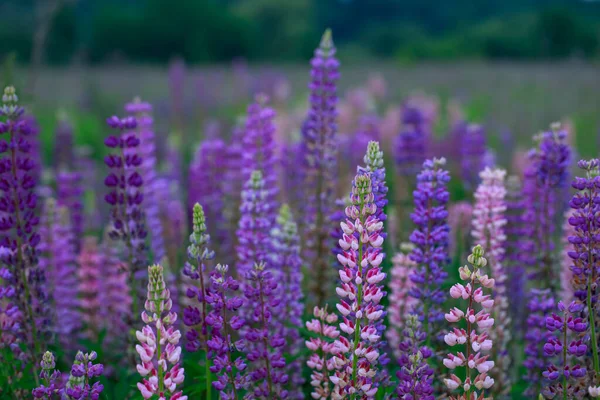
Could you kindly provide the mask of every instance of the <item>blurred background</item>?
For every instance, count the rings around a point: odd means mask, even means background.
[[[435,96],[443,107],[451,101],[459,103],[468,120],[485,123],[494,138],[496,133],[511,131],[516,138],[527,137],[556,120],[567,119],[578,133],[576,140],[583,155],[594,155],[600,123],[600,0],[507,0],[501,1],[359,0],[0,0],[0,59],[3,63],[0,83],[15,83],[35,111],[43,130],[51,133],[60,116],[68,116],[76,129],[77,140],[82,144],[101,145],[104,117],[121,112],[123,103],[138,95],[154,104],[158,124],[164,131],[185,130],[198,141],[216,124],[228,132],[257,91],[266,92],[276,99],[278,108],[306,107],[306,90],[311,56],[325,28],[331,27],[341,63],[340,95],[350,102],[362,101],[382,115],[417,91]],[[380,83],[383,92],[380,99],[359,97],[369,83]]]

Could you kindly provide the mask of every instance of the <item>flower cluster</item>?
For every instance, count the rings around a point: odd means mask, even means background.
[[[169,290],[165,286],[163,267],[159,265],[148,266],[148,273],[149,279],[145,309],[142,313],[142,320],[146,324],[141,331],[136,331],[136,336],[140,344],[136,345],[136,350],[140,358],[140,362],[136,367],[138,372],[144,379],[137,386],[144,399],[149,399],[156,395],[160,398],[168,398],[172,400],[186,400],[187,396],[183,395],[181,391],[177,391],[177,385],[182,384],[184,380],[184,370],[180,365],[181,348],[178,344],[181,336],[180,331],[173,328],[177,318],[177,314],[171,311],[172,303]]]
[[[102,384],[96,382],[92,385],[90,380],[103,374],[104,368],[102,364],[93,364],[97,357],[97,353],[93,351],[90,353],[84,353],[79,351],[76,356],[71,371],[70,375],[63,392],[65,400],[84,400],[89,399],[94,400],[98,400],[104,388]]]
[[[554,313],[550,316],[546,317],[545,324],[548,331],[557,335],[548,339],[543,348],[546,357],[559,357],[560,365],[550,364],[542,375],[551,383],[541,391],[548,398],[559,396],[566,398],[581,398],[585,392],[584,379],[587,373],[586,367],[574,362],[579,358],[585,356],[589,350],[586,341],[586,335],[588,327],[587,321],[578,316],[585,307],[582,303],[574,301],[567,306],[560,300],[557,307],[562,314],[562,317]],[[573,336],[568,340],[569,332]]]
[[[210,368],[211,372],[217,374],[217,380],[211,383],[220,393],[222,399],[237,399],[240,392],[247,384],[247,376],[244,375],[247,365],[242,357],[235,357],[235,352],[243,349],[243,340],[236,341],[236,333],[244,326],[245,320],[238,315],[244,301],[242,297],[236,294],[241,286],[235,279],[228,275],[228,266],[218,264],[210,276],[210,289],[207,296],[207,301],[210,305],[211,309],[207,317],[207,323],[211,328],[211,338],[207,344],[213,355],[213,364]]]
[[[347,220],[341,223],[343,234],[338,243],[344,252],[336,256],[342,267],[339,271],[341,282],[336,291],[341,300],[336,306],[342,317],[339,329],[344,333],[335,341],[338,352],[335,356],[335,362],[338,369],[331,379],[335,386],[331,398],[341,399],[348,395],[353,396],[357,395],[371,397],[377,393],[378,388],[374,378],[377,373],[380,353],[376,346],[384,334],[379,326],[381,320],[384,316],[384,310],[380,303],[385,294],[381,283],[385,276],[380,267],[383,257],[381,249],[384,240],[381,234],[383,223],[377,217],[377,208],[372,190],[371,176],[359,173],[354,179],[351,200],[352,204],[345,209]]]
[[[402,339],[399,344],[400,356],[398,360],[401,367],[397,374],[399,380],[399,384],[396,389],[396,393],[401,400],[413,400],[417,399],[428,400],[434,400],[433,378],[434,370],[428,365],[427,360],[432,357],[433,353],[428,347],[423,345],[426,339],[426,335],[420,328],[421,325],[416,314],[408,314],[404,326],[402,334]]]
[[[341,333],[334,324],[338,321],[337,315],[327,312],[326,308],[315,307],[313,310],[313,319],[306,322],[306,327],[308,331],[316,335],[305,342],[306,346],[311,352],[311,354],[307,361],[307,365],[311,370],[310,382],[313,389],[311,396],[316,399],[328,399],[331,393],[330,373],[336,368],[333,356],[337,353],[335,341]]]
[[[75,251],[79,251],[81,244],[81,239],[84,233],[83,194],[83,186],[82,188],[83,177],[81,173],[77,171],[70,171],[66,169],[62,169],[57,174],[56,181],[57,201],[59,206],[65,207],[69,210],[70,224],[72,235],[71,239],[75,247]]]
[[[464,184],[469,188],[474,188],[477,184],[479,171],[483,170],[485,166],[486,144],[486,138],[484,130],[481,125],[473,124],[469,124],[461,137],[460,150],[461,174]]]
[[[448,249],[449,241],[449,227],[447,221],[448,213],[445,207],[450,197],[446,187],[450,179],[449,173],[443,169],[445,158],[424,161],[423,169],[417,178],[417,187],[414,193],[415,210],[411,215],[412,220],[416,227],[410,236],[410,240],[415,246],[410,256],[416,265],[410,278],[414,285],[409,293],[416,300],[415,311],[423,321],[423,330],[427,336],[436,331],[433,326],[443,320],[443,312],[440,306],[446,298],[441,286],[448,275],[444,268],[449,261]]]
[[[449,291],[452,298],[465,300],[469,304],[465,310],[455,307],[445,314],[445,319],[451,323],[458,323],[465,319],[466,329],[455,327],[444,336],[444,341],[450,346],[465,345],[465,352],[450,353],[443,359],[443,364],[452,371],[458,367],[464,367],[466,371],[464,380],[453,373],[444,382],[450,390],[455,390],[460,387],[464,394],[457,396],[451,396],[450,399],[457,400],[470,400],[474,398],[479,398],[476,390],[484,391],[490,389],[494,383],[494,379],[487,374],[494,366],[494,361],[490,360],[489,355],[485,355],[481,352],[489,352],[492,348],[492,342],[487,333],[494,323],[494,319],[489,314],[495,302],[489,294],[484,294],[483,288],[492,289],[495,283],[493,279],[482,273],[481,269],[485,267],[487,263],[482,246],[478,245],[473,248],[472,254],[468,258],[468,262],[472,265],[473,269],[466,265],[459,269],[460,279],[469,282],[465,285],[459,283],[454,285]],[[480,305],[480,310],[475,309],[476,304]]]
[[[37,399],[51,400],[56,398],[58,396],[61,389],[59,380],[60,376],[60,372],[56,370],[56,366],[54,354],[48,351],[46,351],[42,357],[40,364],[41,369],[40,378],[42,379],[43,383],[32,391],[33,397]]]
[[[410,104],[405,104],[402,108],[402,129],[397,137],[394,149],[396,165],[399,174],[408,177],[412,177],[417,174],[426,157],[430,132],[425,117],[420,109],[416,105]]]

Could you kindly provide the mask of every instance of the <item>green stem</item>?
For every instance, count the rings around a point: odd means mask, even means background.
[[[205,364],[206,386],[206,399],[211,399],[212,377],[210,369],[210,359],[207,351],[206,350],[205,355]]]

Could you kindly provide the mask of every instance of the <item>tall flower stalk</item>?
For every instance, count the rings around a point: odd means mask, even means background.
[[[444,379],[444,384],[452,391],[460,388],[463,394],[456,396],[450,396],[450,400],[469,400],[481,398],[476,390],[484,392],[492,387],[494,380],[487,374],[494,366],[494,361],[489,359],[490,355],[484,355],[483,352],[489,352],[493,344],[487,333],[494,323],[494,319],[490,316],[490,311],[494,304],[490,294],[484,294],[483,288],[492,289],[495,282],[480,270],[487,264],[483,249],[480,245],[476,245],[467,260],[472,267],[465,265],[459,269],[461,280],[466,281],[466,285],[457,283],[450,290],[451,298],[466,300],[468,305],[465,309],[453,308],[444,317],[450,323],[460,323],[464,320],[466,324],[466,329],[457,327],[453,329],[444,336],[445,343],[451,347],[464,344],[464,352],[449,353],[443,361],[444,365],[452,371],[459,367],[465,367],[465,378],[461,379],[453,373],[448,378]],[[475,307],[480,307],[478,311]]]
[[[146,324],[141,331],[136,331],[136,338],[141,343],[135,346],[141,361],[136,366],[138,372],[144,379],[137,386],[143,398],[148,400],[154,396],[171,400],[186,400],[187,396],[183,395],[182,391],[177,391],[177,386],[184,382],[184,370],[180,365],[181,348],[178,344],[181,337],[180,331],[175,329],[173,325],[177,319],[177,314],[171,311],[172,303],[169,290],[165,285],[163,267],[159,265],[148,266],[149,281],[145,309],[142,313],[142,320]]]
[[[306,322],[306,327],[314,336],[305,342],[306,346],[311,352],[306,364],[311,369],[310,381],[312,388],[311,396],[316,399],[328,399],[332,392],[332,386],[330,381],[330,377],[332,373],[336,368],[334,356],[337,352],[335,341],[341,333],[334,324],[338,321],[338,316],[332,313],[328,313],[326,308],[315,307],[313,311],[313,319]]]
[[[377,373],[380,353],[376,346],[384,334],[378,327],[379,321],[385,314],[380,302],[385,295],[381,283],[385,277],[380,267],[383,257],[381,249],[384,240],[381,234],[383,223],[377,218],[377,208],[370,175],[358,173],[354,180],[351,198],[352,205],[346,208],[346,221],[341,223],[343,234],[338,243],[344,252],[336,256],[342,267],[339,271],[341,282],[336,291],[341,300],[335,305],[343,318],[339,328],[343,333],[336,341],[338,353],[334,359],[339,369],[331,379],[335,386],[332,395],[334,399],[365,397],[372,397],[377,393],[378,387],[374,379]]]
[[[337,120],[337,82],[339,78],[339,63],[335,56],[336,50],[332,38],[331,31],[327,30],[324,34],[311,62],[311,79],[309,85],[309,111],[302,128],[301,152],[304,156],[302,171],[307,194],[302,206],[303,220],[300,227],[304,242],[303,246],[305,263],[311,266],[312,278],[312,291],[315,295],[314,304],[322,306],[328,292],[327,275],[330,270],[328,236],[331,229],[328,218],[335,204],[336,148]]]

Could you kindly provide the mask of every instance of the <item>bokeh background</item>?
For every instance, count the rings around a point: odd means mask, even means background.
[[[14,83],[39,117],[47,158],[51,156],[52,133],[58,119],[67,116],[75,127],[77,141],[101,152],[104,117],[121,111],[123,103],[138,94],[155,105],[157,122],[163,131],[187,131],[187,138],[196,143],[217,127],[228,132],[256,92],[265,92],[277,98],[277,108],[305,107],[308,62],[325,28],[331,27],[342,65],[341,95],[356,102],[362,101],[382,115],[418,90],[437,97],[442,111],[449,102],[458,102],[470,121],[485,123],[493,146],[506,131],[518,141],[558,120],[569,120],[582,156],[595,156],[600,117],[600,1],[507,0],[498,2],[407,0],[0,0],[0,60],[4,61],[0,83]],[[381,96],[376,105],[359,92],[378,79],[383,80]]]

